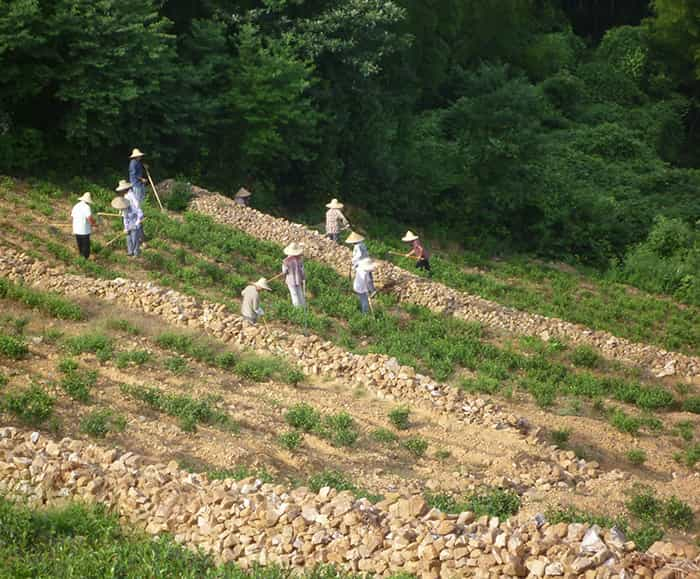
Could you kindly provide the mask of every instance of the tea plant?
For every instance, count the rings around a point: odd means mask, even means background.
[[[84,353],[94,353],[100,362],[104,362],[112,358],[113,352],[113,347],[111,339],[106,335],[98,333],[87,333],[70,338],[66,342],[67,350],[73,355],[78,355]]]
[[[646,462],[647,458],[646,452],[642,449],[632,449],[627,452],[627,458],[632,464],[640,466]]]
[[[78,365],[74,360],[66,359],[59,364],[59,370],[64,374],[59,383],[60,387],[73,399],[87,404],[90,400],[90,392],[92,388],[97,382],[98,375],[96,371],[92,370],[79,370]]]
[[[330,487],[340,492],[345,491],[349,491],[357,498],[367,498],[370,502],[375,503],[382,499],[381,495],[376,495],[359,488],[353,483],[342,473],[336,470],[326,470],[311,476],[308,481],[308,487],[312,492],[317,493],[324,487]]]
[[[305,403],[299,403],[288,410],[285,415],[285,421],[291,426],[308,433],[317,431],[321,422],[321,414],[311,406]]]
[[[80,432],[96,438],[103,438],[111,432],[120,432],[124,430],[126,426],[126,419],[122,416],[114,413],[107,409],[103,409],[93,411],[84,417],[80,422]]]
[[[402,446],[411,453],[414,457],[419,458],[425,455],[428,447],[428,442],[423,438],[419,436],[415,436],[407,439],[402,442]]]
[[[512,491],[486,487],[466,497],[462,500],[458,500],[449,493],[425,493],[425,500],[432,508],[437,508],[446,513],[453,514],[466,511],[471,511],[477,516],[487,515],[497,517],[504,521],[519,511],[520,505],[520,497]]]
[[[24,340],[20,337],[0,333],[0,355],[13,360],[18,360],[24,358],[28,354],[29,350]]]
[[[398,441],[399,437],[392,431],[388,429],[384,428],[378,428],[370,434],[371,438],[377,442],[388,444],[394,443]]]
[[[596,350],[589,346],[585,345],[580,345],[572,350],[570,356],[571,361],[576,367],[595,368],[600,366],[602,362],[601,356]]]
[[[85,318],[85,314],[79,306],[57,294],[50,292],[44,292],[15,283],[5,278],[0,277],[0,298],[8,299],[22,303],[30,307],[35,308],[53,317],[60,319],[79,321]]]
[[[140,366],[148,362],[151,358],[151,353],[146,350],[132,350],[130,351],[123,351],[118,353],[115,358],[115,364],[118,368],[123,369],[130,366]]]
[[[682,411],[690,412],[696,414],[700,414],[700,396],[695,396],[687,398],[683,401],[682,406]]]
[[[404,406],[400,406],[393,409],[389,412],[388,417],[391,423],[399,430],[404,430],[409,428],[409,424],[410,408]]]
[[[179,375],[184,373],[187,369],[187,361],[183,358],[179,356],[174,356],[165,359],[163,363],[164,367],[175,375]]]
[[[7,393],[4,398],[4,406],[6,410],[15,415],[18,419],[27,424],[33,426],[39,426],[52,416],[55,399],[46,392],[44,388],[37,384],[32,384],[29,388],[19,391]]]
[[[551,431],[550,436],[553,443],[561,447],[565,446],[569,439],[572,430],[568,429],[563,429],[555,430]]]
[[[179,419],[182,430],[190,432],[195,431],[198,423],[215,425],[235,432],[237,426],[227,414],[216,408],[214,404],[217,400],[214,396],[201,399],[195,399],[186,395],[173,395],[167,394],[155,387],[130,386],[125,384],[121,386],[121,391],[132,398],[146,402],[151,408],[175,417]]]
[[[278,437],[278,441],[281,446],[290,451],[296,450],[301,444],[303,440],[303,434],[298,431],[294,430],[284,433],[280,434]]]
[[[693,512],[689,505],[674,496],[667,499],[659,499],[652,488],[642,487],[635,490],[626,505],[630,513],[644,522],[653,523],[659,521],[668,527],[687,530],[691,528],[694,518]]]

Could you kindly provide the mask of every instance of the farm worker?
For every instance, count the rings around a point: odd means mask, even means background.
[[[252,193],[243,187],[241,187],[235,195],[234,200],[238,205],[244,206],[248,206],[249,204]]]
[[[339,240],[340,230],[349,227],[349,222],[340,210],[345,206],[334,198],[325,206],[329,209],[326,213],[326,236],[337,243]]]
[[[126,234],[127,246],[127,255],[136,257],[140,255],[141,235],[141,228],[144,217],[143,213],[139,205],[135,201],[134,194],[129,193],[124,197],[117,197],[112,202],[112,207],[118,209],[122,212],[124,228]],[[128,185],[126,182],[122,182],[118,188],[117,186],[117,191]],[[133,196],[129,199],[130,194]]]
[[[403,242],[412,244],[412,249],[404,257],[414,257],[416,260],[416,268],[423,269],[428,272],[429,275],[432,275],[429,259],[430,257],[429,253],[421,243],[419,237],[409,230],[402,239]]]
[[[305,307],[306,304],[305,299],[306,280],[302,256],[303,252],[303,248],[299,243],[293,242],[283,249],[286,256],[282,263],[282,274],[285,275],[285,280],[290,292],[293,307]]]
[[[255,324],[260,316],[264,315],[264,311],[260,305],[259,290],[271,291],[266,279],[261,277],[259,280],[247,286],[242,293],[242,298],[241,313],[243,318],[251,324]]]
[[[129,182],[131,183],[132,189],[140,206],[143,202],[146,194],[146,179],[144,175],[144,164],[141,162],[144,155],[138,148],[134,148],[130,157],[129,168]]]
[[[90,192],[86,192],[80,197],[78,202],[73,207],[71,213],[73,234],[75,235],[79,253],[83,258],[88,259],[90,255],[90,236],[92,226],[96,226],[96,222],[92,215],[91,207],[92,201]]]
[[[368,313],[370,306],[370,295],[376,292],[374,285],[372,273],[377,265],[369,258],[362,258],[357,265],[353,286],[353,290],[357,293],[360,304],[360,308],[363,314]]]
[[[361,259],[368,258],[369,254],[366,246],[364,242],[364,237],[352,231],[345,242],[353,246],[353,250],[351,262],[352,272],[356,272],[357,265]]]
[[[143,226],[143,221],[145,218],[142,211],[141,206],[142,205],[138,198],[134,192],[133,189],[128,181],[120,180],[118,187],[116,189],[117,192],[127,191],[124,197],[127,202],[132,206],[134,211],[140,211],[142,215],[141,221],[138,227],[139,247],[145,247],[145,236]]]

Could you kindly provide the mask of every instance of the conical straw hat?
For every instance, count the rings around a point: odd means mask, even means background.
[[[297,256],[303,254],[303,248],[298,242],[293,242],[286,247],[285,246],[284,251],[285,255],[292,256]]]
[[[347,239],[344,241],[347,243],[358,243],[365,240],[363,236],[358,234],[354,232],[351,232]]]
[[[332,209],[341,209],[345,206],[341,203],[337,201],[339,200],[335,199],[332,199],[330,203],[326,204],[326,207]]]
[[[86,203],[91,204],[93,203],[90,192],[85,192],[79,199],[79,201],[82,201]]]
[[[118,185],[119,186],[114,190],[118,192],[125,191],[131,188],[131,184],[127,181],[122,179],[123,180],[120,180]]]
[[[129,207],[129,203],[128,202],[125,198],[121,196],[117,196],[111,201],[111,205],[114,209],[121,210],[127,209]]]
[[[410,242],[418,239],[420,238],[411,231],[409,229],[402,239],[403,242]]]
[[[261,289],[272,291],[269,285],[268,284],[267,279],[263,277],[261,277],[255,282],[254,283],[255,286]]]
[[[252,193],[243,187],[241,187],[236,194],[235,197],[249,197],[253,194]]]
[[[131,159],[141,157],[145,156],[144,155],[138,148],[134,148],[130,156]]]
[[[370,258],[364,258],[359,261],[357,266],[358,270],[365,271],[374,271],[376,265],[374,261]]]

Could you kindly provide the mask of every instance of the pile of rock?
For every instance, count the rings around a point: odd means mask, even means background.
[[[700,375],[700,358],[672,352],[653,346],[635,343],[603,331],[595,331],[580,325],[514,309],[448,287],[440,283],[424,279],[385,261],[381,261],[376,276],[377,282],[401,300],[425,306],[437,312],[445,312],[466,320],[471,320],[516,334],[533,335],[548,339],[556,337],[577,344],[587,344],[597,348],[607,357],[647,368],[659,377],[672,376],[696,377]],[[345,277],[350,260],[350,250],[301,225],[265,214],[251,208],[240,206],[227,197],[193,186],[195,195],[190,209],[210,216],[219,222],[232,226],[258,238],[284,245],[292,241],[303,242],[306,256],[327,264]],[[168,179],[158,186],[167,190],[174,181]]]
[[[285,358],[310,375],[318,374],[361,385],[379,396],[425,406],[451,420],[481,424],[524,437],[541,460],[520,477],[513,477],[507,484],[520,490],[534,486],[546,490],[553,487],[573,489],[600,474],[599,463],[576,458],[573,452],[546,445],[538,429],[533,429],[526,420],[504,412],[496,405],[479,398],[469,398],[460,390],[438,383],[389,357],[377,354],[360,355],[348,352],[315,335],[306,336],[290,333],[277,327],[252,326],[245,324],[240,316],[233,314],[222,304],[199,300],[170,289],[162,288],[151,283],[118,278],[112,280],[91,278],[67,273],[59,267],[50,267],[10,248],[4,248],[0,258],[0,274],[11,279],[67,295],[95,297],[119,303],[131,309],[160,316],[173,324],[204,331],[220,340]]]
[[[378,504],[326,487],[315,493],[304,487],[292,490],[252,479],[209,481],[206,476],[182,472],[175,464],[146,464],[140,456],[69,439],[54,442],[37,433],[7,427],[0,429],[0,492],[25,499],[35,506],[58,505],[76,499],[90,503],[98,502],[110,505],[125,522],[143,528],[149,533],[169,532],[179,543],[208,552],[219,562],[235,561],[244,568],[275,563],[297,570],[320,563],[333,563],[348,570],[386,575],[404,571],[426,577],[489,576],[638,577],[670,577],[676,568],[687,572],[700,571],[700,558],[692,546],[680,546],[683,557],[676,556],[678,546],[655,545],[655,552],[641,556],[617,529],[604,531],[584,524],[548,524],[542,516],[521,523],[471,513],[447,514],[429,507],[421,496],[390,495]]]

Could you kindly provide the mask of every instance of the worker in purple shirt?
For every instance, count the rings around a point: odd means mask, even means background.
[[[429,276],[432,276],[431,268],[429,261],[430,257],[429,253],[422,244],[418,236],[409,230],[402,239],[403,242],[412,244],[412,248],[404,257],[412,257],[416,259],[416,268],[425,270]]]

